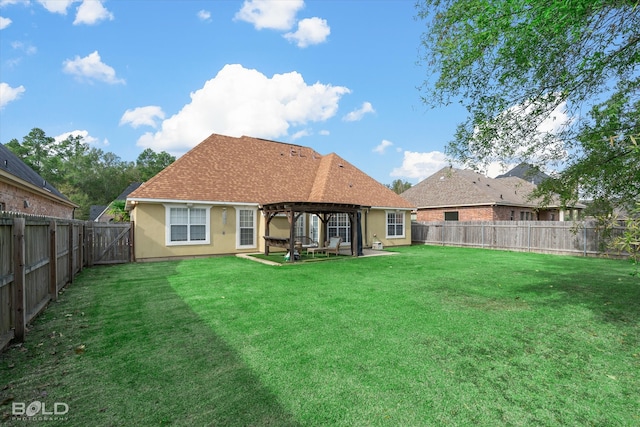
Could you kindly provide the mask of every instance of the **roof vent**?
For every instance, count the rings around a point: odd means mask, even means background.
[[[338,167],[343,168],[344,168],[344,165],[342,164],[338,164]]]

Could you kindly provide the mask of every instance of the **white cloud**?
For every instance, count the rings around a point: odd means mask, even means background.
[[[156,151],[166,151],[178,154],[191,148],[214,132],[232,136],[248,135],[253,137],[276,138],[286,135],[291,125],[304,125],[310,122],[320,122],[335,116],[340,98],[350,92],[349,88],[318,83],[307,85],[300,74],[296,72],[274,75],[270,78],[256,70],[243,68],[240,64],[225,65],[214,78],[206,82],[203,87],[191,94],[191,102],[183,107],[180,111],[162,122],[161,130],[155,133],[147,133],[138,140],[138,145],[145,148],[152,148]]]
[[[393,169],[389,176],[416,179],[418,182],[433,174],[444,167],[451,164],[444,153],[438,151],[426,152],[417,152],[405,151],[402,166]]]
[[[325,136],[329,136],[330,135],[330,131],[328,130],[321,130],[319,133],[319,135]]]
[[[27,5],[29,4],[29,0],[0,0],[0,7],[2,7],[15,4],[23,4]]]
[[[65,15],[69,6],[79,0],[37,0],[41,5],[51,13],[57,13]]]
[[[211,20],[211,13],[208,11],[204,10],[200,10],[197,14],[198,18],[202,21],[203,21],[207,22]]]
[[[390,141],[386,140],[382,140],[382,142],[371,151],[381,154],[385,154],[384,153],[386,149],[387,148],[393,145],[394,144]]]
[[[125,81],[116,77],[115,70],[111,67],[102,62],[98,50],[81,59],[78,55],[72,60],[68,59],[63,62],[63,72],[76,76],[79,80],[94,81],[100,81],[112,84],[124,84]]]
[[[285,1],[279,0],[245,0],[241,9],[235,14],[235,19],[245,21],[253,24],[255,28],[259,30],[264,28],[278,30],[288,30],[292,28],[295,22],[295,17],[298,11],[304,7],[304,0],[289,0]]]
[[[12,20],[11,19],[0,16],[0,30],[2,30],[8,27],[12,22]]]
[[[0,82],[0,109],[4,108],[8,103],[18,99],[26,90],[22,85],[15,88],[12,87],[8,84],[4,82]]]
[[[73,130],[75,131],[66,132],[54,137],[55,142],[60,142],[65,140],[71,136],[77,137],[81,137],[83,141],[87,144],[97,146],[108,146],[109,144],[108,140],[106,139],[101,142],[99,139],[89,135],[89,132],[86,130]]]
[[[145,107],[140,107],[133,109],[126,110],[120,121],[120,125],[129,124],[134,128],[141,126],[150,126],[156,129],[157,125],[157,119],[162,120],[165,118],[165,114],[160,106],[147,106]]]
[[[75,25],[83,24],[90,25],[96,24],[97,22],[105,20],[113,20],[114,18],[113,14],[106,9],[100,0],[84,0],[81,5],[77,9],[76,17],[73,23]]]
[[[330,28],[326,20],[316,17],[304,19],[298,22],[298,27],[297,31],[284,34],[283,37],[290,41],[295,42],[299,48],[304,48],[313,45],[325,42],[330,33]]]
[[[372,104],[368,102],[363,102],[362,107],[347,114],[343,118],[344,121],[352,122],[361,120],[365,114],[370,113],[376,113],[372,106]]]
[[[307,129],[303,129],[293,134],[290,139],[293,141],[294,141],[303,137],[311,135],[311,131]]]
[[[11,45],[13,49],[22,51],[28,55],[32,55],[38,52],[36,47],[29,44],[25,44],[24,42],[17,41],[13,41]]]

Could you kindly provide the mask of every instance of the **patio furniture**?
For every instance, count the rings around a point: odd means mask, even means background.
[[[342,241],[342,238],[338,236],[335,236],[330,238],[329,242],[325,242],[325,246],[321,247],[317,247],[307,248],[307,252],[312,254],[312,257],[315,257],[315,252],[324,252],[328,257],[330,253],[334,253],[337,257],[338,253],[339,255],[340,245]]]
[[[296,236],[295,239],[296,247],[300,247],[300,248],[305,250],[307,254],[308,253],[310,248],[316,248],[319,246],[318,242],[314,240],[307,236]]]

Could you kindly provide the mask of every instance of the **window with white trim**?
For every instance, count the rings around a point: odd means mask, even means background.
[[[386,213],[386,220],[387,238],[405,238],[404,221],[404,212],[388,211]]]
[[[347,213],[337,213],[332,215],[327,224],[327,234],[328,232],[327,240],[331,237],[337,236],[341,237],[343,243],[350,243],[351,234],[349,217]]]
[[[306,226],[305,228],[306,223],[305,219],[305,215],[303,212],[298,218],[296,221],[294,230],[295,236],[306,236],[306,230],[305,232]]]
[[[166,245],[210,244],[210,207],[172,206],[166,205]]]
[[[256,210],[252,209],[236,208],[237,216],[237,248],[252,248],[256,247]]]

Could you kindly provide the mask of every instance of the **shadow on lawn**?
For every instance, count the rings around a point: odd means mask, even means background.
[[[550,297],[544,301],[544,305],[553,306],[580,305],[588,307],[602,322],[615,323],[630,326],[640,322],[640,278],[630,276],[631,267],[627,271],[625,261],[619,261],[622,268],[609,269],[601,263],[602,269],[597,269],[601,260],[591,259],[594,264],[593,270],[577,269],[573,270],[567,269],[565,264],[558,263],[557,273],[550,277],[548,272],[527,272],[534,278],[533,283],[520,288],[523,292],[533,292],[542,296],[546,295]]]
[[[169,282],[169,277],[177,274],[178,263],[168,262],[91,268],[85,271],[78,279],[45,314],[34,322],[34,329],[21,349],[29,351],[12,351],[2,355],[0,391],[7,381],[10,386],[11,400],[29,402],[35,399],[43,400],[42,394],[32,394],[47,383],[47,402],[66,402],[69,406],[68,425],[160,425],[297,426],[295,418],[279,404],[277,396],[267,389],[231,346],[225,343],[176,293]],[[0,414],[7,420],[7,408],[0,405]],[[82,353],[73,350],[78,343],[83,343]],[[8,371],[4,366],[16,366]]]

